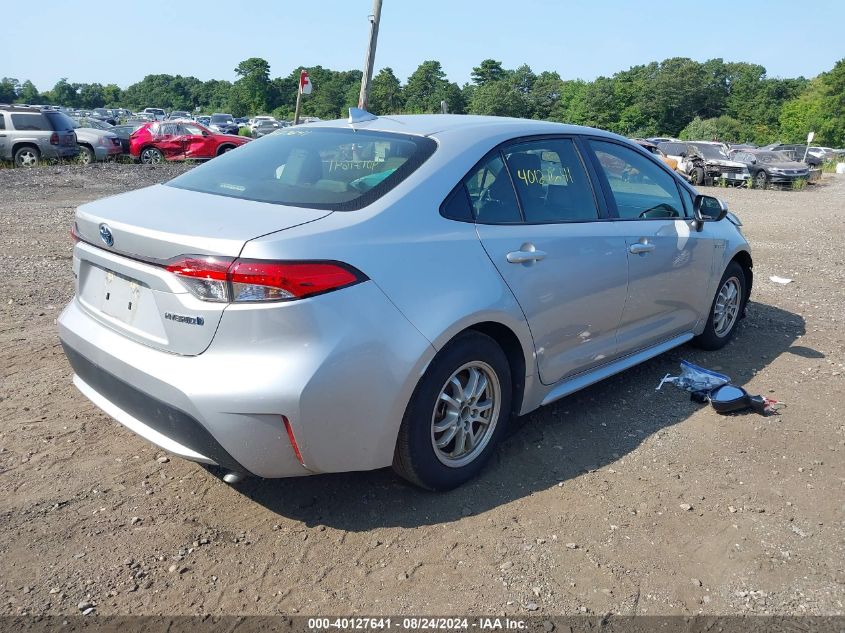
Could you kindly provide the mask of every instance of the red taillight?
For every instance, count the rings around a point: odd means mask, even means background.
[[[314,262],[310,263],[269,262],[257,260],[237,260],[229,270],[230,280],[233,286],[235,301],[275,300],[282,299],[299,299],[354,284],[360,280],[359,276],[348,268],[336,263]]]
[[[289,440],[294,451],[296,457],[300,464],[305,465],[299,448],[296,441],[292,428],[288,419],[284,416],[282,416],[282,420],[286,430]]]
[[[177,275],[193,294],[204,300],[222,302],[251,302],[289,300],[300,299],[345,287],[367,279],[363,274],[351,267],[338,262],[278,262],[262,260],[221,258],[198,256],[182,256],[166,266],[167,270]]]
[[[53,145],[58,145],[59,143],[59,136],[57,132],[53,132],[50,137],[50,144]]]
[[[230,301],[230,296],[227,272],[233,261],[231,258],[225,258],[194,256],[183,256],[173,261],[166,266],[167,270],[179,276],[183,284],[197,297],[206,301],[225,302]]]

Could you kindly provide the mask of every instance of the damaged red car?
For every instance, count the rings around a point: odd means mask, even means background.
[[[204,160],[213,158],[248,142],[249,138],[240,136],[216,133],[197,123],[190,121],[180,121],[176,122],[152,122],[141,127],[130,136],[130,154],[132,158],[146,164],[154,164],[169,160]]]

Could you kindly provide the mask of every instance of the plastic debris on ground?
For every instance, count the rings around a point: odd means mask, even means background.
[[[769,278],[772,282],[783,285],[791,283],[793,281],[792,279],[776,276],[775,277],[774,275]]]

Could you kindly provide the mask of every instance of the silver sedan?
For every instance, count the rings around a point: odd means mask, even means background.
[[[79,391],[120,423],[173,454],[223,468],[230,483],[247,476],[282,477],[393,467],[401,476],[428,489],[449,490],[476,475],[494,451],[510,420],[688,341],[710,350],[720,348],[735,334],[752,288],[752,259],[739,222],[718,199],[700,195],[656,158],[624,138],[594,129],[529,120],[443,115],[376,117],[356,110],[349,119],[282,129],[162,184],[80,206],[73,229],[76,294],[59,319],[60,334]]]

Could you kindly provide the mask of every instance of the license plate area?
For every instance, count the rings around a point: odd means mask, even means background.
[[[126,323],[131,323],[138,312],[142,296],[142,287],[138,281],[111,271],[104,271],[101,308],[103,312]]]
[[[108,317],[110,321],[147,331],[155,336],[160,336],[162,332],[154,295],[147,284],[131,277],[85,261],[81,272],[79,294],[80,298],[87,307]]]

